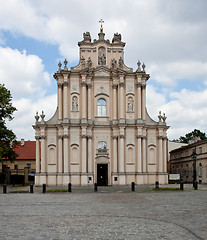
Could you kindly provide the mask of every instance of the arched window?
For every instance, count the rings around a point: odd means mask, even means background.
[[[199,166],[199,177],[202,177],[202,163],[200,163]]]
[[[101,99],[98,100],[97,107],[97,115],[100,116],[106,116],[106,100],[101,98]]]
[[[98,142],[98,149],[107,149],[107,145],[105,141],[102,141]]]

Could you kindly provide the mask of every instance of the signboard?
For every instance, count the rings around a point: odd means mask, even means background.
[[[180,174],[169,174],[169,180],[172,181],[179,181],[180,179]]]

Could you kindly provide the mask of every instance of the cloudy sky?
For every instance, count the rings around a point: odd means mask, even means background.
[[[112,39],[114,32],[122,33],[122,41],[126,42],[125,53],[125,64],[136,71],[138,59],[146,64],[146,70],[150,75],[147,88],[147,106],[149,114],[154,120],[158,120],[157,116],[159,111],[165,112],[167,117],[167,123],[170,127],[168,134],[168,139],[176,139],[196,128],[207,133],[207,13],[207,0],[201,0],[110,0],[8,0],[1,1],[0,12],[0,84],[4,83],[13,96],[13,105],[19,110],[14,115],[15,119],[8,123],[8,127],[14,131],[19,139],[34,140],[34,131],[32,127],[36,111],[45,111],[47,121],[54,114],[56,107],[56,82],[52,74],[57,71],[59,60],[69,59],[69,67],[77,65],[79,56],[77,42],[82,40],[83,32],[89,31],[93,39],[97,38],[100,26],[99,20],[104,18],[104,31],[107,39]]]

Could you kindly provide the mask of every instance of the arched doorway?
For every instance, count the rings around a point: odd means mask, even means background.
[[[97,164],[97,185],[100,186],[107,186],[108,184],[108,164]]]

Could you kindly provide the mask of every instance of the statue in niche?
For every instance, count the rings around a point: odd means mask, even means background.
[[[72,100],[72,111],[76,111],[74,112],[78,111],[78,102],[77,97],[73,97]]]
[[[105,48],[101,47],[100,49],[99,47],[98,56],[98,65],[106,65],[106,61]]]
[[[89,56],[88,63],[88,68],[91,68],[92,66],[92,61],[90,57]]]
[[[117,61],[113,58],[111,62],[112,64],[112,68],[115,69],[116,67]]]
[[[120,57],[119,62],[119,68],[123,68],[123,59],[124,58]]]
[[[132,98],[129,98],[128,101],[128,112],[133,112],[133,102],[134,102]]]

